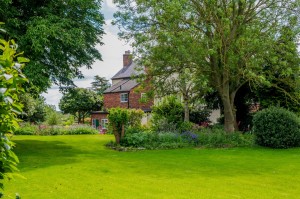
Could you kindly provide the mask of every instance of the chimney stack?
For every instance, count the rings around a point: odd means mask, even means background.
[[[123,55],[123,67],[128,67],[132,62],[132,55],[129,50],[124,52],[126,53],[124,54]]]

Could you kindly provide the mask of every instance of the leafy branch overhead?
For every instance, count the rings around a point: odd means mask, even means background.
[[[45,91],[53,82],[60,85],[73,86],[72,79],[76,77],[82,78],[83,76],[79,68],[83,67],[90,68],[96,59],[101,60],[101,55],[95,46],[102,45],[102,37],[104,33],[103,29],[104,19],[101,13],[101,0],[87,0],[83,1],[79,0],[68,1],[50,0],[48,1],[7,1],[1,2],[0,15],[0,20],[5,22],[5,28],[10,37],[14,38],[18,44],[20,49],[24,51],[26,56],[30,58],[31,62],[26,65],[24,72],[34,87],[40,92]]]

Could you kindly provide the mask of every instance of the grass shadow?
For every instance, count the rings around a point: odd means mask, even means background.
[[[66,144],[65,142],[59,141],[52,141],[30,140],[15,140],[13,141],[16,145],[14,151],[19,158],[20,162],[18,167],[22,171],[53,166],[69,164],[74,163],[80,161],[76,157],[80,154],[84,154],[84,151],[78,149]]]

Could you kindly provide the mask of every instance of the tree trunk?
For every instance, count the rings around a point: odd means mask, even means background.
[[[229,85],[228,84],[226,85],[227,84],[223,85],[223,89],[219,90],[223,105],[224,109],[224,127],[226,132],[233,132],[238,130],[238,128],[236,120],[236,113],[234,104],[235,94],[237,92],[234,92],[230,93]]]
[[[120,143],[120,136],[119,132],[118,132],[116,127],[115,126],[114,124],[113,126],[113,132],[115,137],[116,143],[118,146]]]
[[[237,126],[236,123],[235,111],[233,110],[234,108],[231,104],[229,98],[228,99],[224,98],[222,98],[222,100],[224,108],[224,117],[225,121],[224,126],[226,132],[234,132],[236,129],[237,131],[236,126]]]
[[[78,119],[77,120],[78,124],[80,124],[81,118],[81,116],[79,112],[78,113]]]
[[[121,138],[119,139],[123,139],[125,135],[125,131],[124,124],[122,124],[121,134]]]
[[[186,98],[182,99],[184,100],[184,120],[185,122],[189,122],[190,121],[189,118],[190,113],[189,110],[189,103],[187,99]]]

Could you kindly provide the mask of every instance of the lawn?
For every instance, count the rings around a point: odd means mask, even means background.
[[[274,150],[262,148],[203,149],[199,148],[129,152],[118,152],[104,148],[104,144],[114,137],[107,135],[82,135],[72,136],[16,136],[11,139],[17,144],[16,152],[21,162],[19,166],[21,173],[26,179],[18,178],[5,184],[5,190],[6,198],[13,198],[17,191],[23,199],[100,199],[113,198],[117,199],[152,198],[185,198],[189,199],[194,198],[230,199],[235,198],[280,198],[294,199],[299,198],[300,192],[300,148],[284,150]]]

